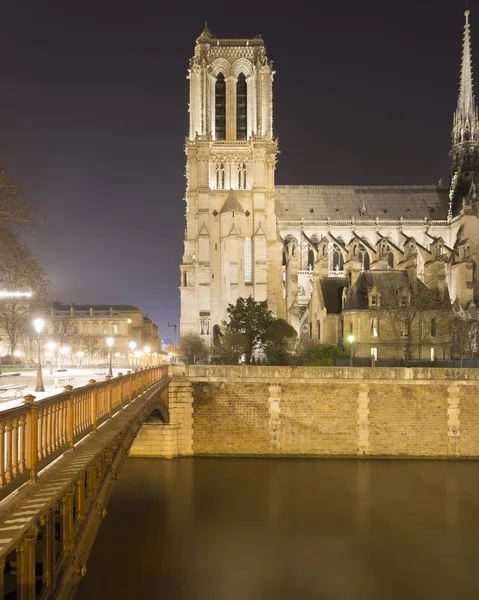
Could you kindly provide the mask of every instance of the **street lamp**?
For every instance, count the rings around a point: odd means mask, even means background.
[[[134,359],[135,351],[137,344],[135,341],[130,341],[129,343],[129,347],[131,350],[132,359],[132,363],[131,366],[134,367]]]
[[[146,347],[145,345],[143,350],[146,356],[146,365],[148,368],[149,364],[149,357],[151,352],[151,348],[147,345]]]
[[[353,366],[352,346],[352,345],[354,341],[355,340],[354,335],[350,334],[348,337],[348,340],[350,344],[350,357],[349,366]]]
[[[114,338],[110,337],[109,337],[107,338],[106,339],[106,344],[108,345],[109,349],[109,376],[111,377],[113,376],[112,369],[112,348],[115,342]]]
[[[174,328],[174,351],[176,354],[176,329],[177,325],[172,323],[168,322],[168,328]]]
[[[38,335],[38,367],[37,372],[35,392],[44,392],[45,390],[43,382],[42,368],[41,363],[41,353],[40,336],[44,328],[45,322],[42,318],[36,318],[33,322],[34,328]]]
[[[79,360],[79,368],[81,368],[82,359],[84,356],[84,352],[82,351],[78,351],[77,354],[77,356]]]

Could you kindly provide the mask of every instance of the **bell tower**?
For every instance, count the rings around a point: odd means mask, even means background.
[[[196,43],[194,55],[190,62],[188,74],[190,85],[189,110],[189,133],[185,146],[187,160],[186,223],[183,261],[181,265],[181,333],[192,332],[200,334],[209,342],[213,342],[223,320],[229,303],[235,303],[238,297],[252,296],[256,300],[267,300],[271,309],[281,315],[282,309],[281,260],[281,246],[278,240],[274,207],[274,176],[278,146],[273,136],[272,89],[274,72],[261,36],[250,39],[215,38],[206,25]]]

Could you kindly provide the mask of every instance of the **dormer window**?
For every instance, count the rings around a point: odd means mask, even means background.
[[[374,286],[369,290],[368,291],[368,304],[370,309],[374,309],[379,308],[380,304],[380,293],[376,286]]]

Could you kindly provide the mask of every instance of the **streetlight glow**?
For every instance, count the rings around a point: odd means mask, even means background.
[[[354,339],[354,335],[350,334],[348,337],[348,340],[351,345],[353,343],[355,338]]]
[[[36,318],[33,322],[33,326],[38,336],[38,363],[35,392],[44,392],[45,390],[43,382],[42,366],[41,361],[41,350],[40,337],[44,327],[45,323],[44,319],[40,318]]]
[[[35,320],[34,318],[33,325],[35,330],[39,335],[42,333],[45,323],[44,319],[40,318],[36,318]]]
[[[109,376],[111,377],[113,376],[112,369],[112,348],[115,342],[114,338],[110,337],[109,337],[105,339],[106,343],[109,348]]]

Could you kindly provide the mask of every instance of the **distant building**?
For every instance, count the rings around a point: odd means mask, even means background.
[[[429,289],[437,305],[420,305],[423,342],[428,328],[442,330],[442,321],[450,311],[451,300],[465,308],[479,301],[479,194],[479,124],[473,89],[469,17],[466,10],[460,89],[453,121],[450,184],[394,186],[275,185],[278,142],[273,133],[273,68],[260,35],[251,39],[225,39],[214,37],[206,26],[197,40],[189,71],[190,91],[190,129],[185,148],[187,158],[186,227],[181,275],[181,334],[192,330],[212,342],[227,314],[227,305],[250,295],[257,301],[267,300],[272,311],[295,327],[301,336],[331,344],[348,345],[344,338],[352,322],[358,353],[362,355],[403,352],[405,345],[389,346],[386,352],[386,328],[381,327],[378,341],[370,337],[372,314],[382,310],[363,303],[371,296],[383,296],[383,309],[387,306],[385,289],[391,281],[398,285],[398,295],[408,290],[410,302],[415,303],[414,290]],[[450,333],[430,335],[420,351],[415,340],[414,356],[447,358]]]
[[[64,305],[60,303],[53,303],[49,312],[45,314],[45,326],[43,334],[44,339],[55,342],[56,346],[52,359],[59,359],[60,347],[67,347],[71,348],[71,356],[74,362],[78,362],[81,356],[84,364],[99,362],[103,362],[109,358],[109,348],[105,340],[109,337],[114,339],[113,353],[119,359],[126,360],[132,352],[130,342],[136,342],[135,353],[144,352],[145,347],[149,348],[151,354],[158,354],[161,350],[157,324],[134,305]]]

